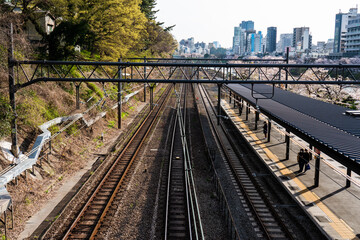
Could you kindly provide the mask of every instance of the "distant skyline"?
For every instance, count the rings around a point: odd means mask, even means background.
[[[239,25],[243,21],[251,20],[255,22],[255,31],[262,31],[265,38],[267,28],[272,26],[277,27],[277,42],[281,33],[292,33],[294,27],[309,27],[313,38],[313,45],[320,41],[326,41],[331,38],[334,38],[335,16],[340,10],[344,13],[348,12],[350,8],[355,8],[360,1],[348,0],[337,1],[319,0],[285,1],[287,0],[253,0],[249,1],[229,0],[216,1],[212,0],[157,0],[156,10],[158,8],[157,20],[161,22],[165,22],[165,26],[176,25],[171,32],[178,41],[192,37],[195,37],[195,42],[199,42],[203,41],[207,43],[215,41],[219,41],[222,46],[227,48],[232,47],[232,39],[234,32],[234,27]]]

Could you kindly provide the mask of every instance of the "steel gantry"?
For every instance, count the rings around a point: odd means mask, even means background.
[[[218,84],[237,83],[266,84],[329,84],[333,85],[348,84],[359,84],[360,80],[357,76],[360,70],[360,65],[324,64],[295,64],[273,63],[198,63],[190,62],[186,63],[166,62],[92,62],[70,61],[23,61],[9,60],[9,67],[15,69],[17,73],[16,78],[15,91],[22,88],[38,82],[58,81],[75,82],[127,82],[150,83],[214,83]],[[124,76],[121,80],[118,76],[120,68]]]
[[[150,86],[150,100],[153,100],[153,88],[156,83],[210,83],[217,84],[220,101],[221,89],[224,84],[235,83],[241,84],[248,83],[252,86],[252,93],[254,93],[253,86],[257,84],[262,84],[281,85],[286,89],[288,84],[305,84],[356,85],[360,84],[360,65],[328,64],[289,64],[288,57],[284,59],[247,59],[243,60],[233,59],[188,59],[166,58],[132,58],[120,60],[116,62],[59,61],[49,61],[45,60],[39,61],[25,60],[21,61],[14,59],[13,30],[11,25],[10,32],[10,46],[8,52],[9,94],[13,115],[11,122],[12,153],[18,158],[17,128],[16,123],[17,118],[15,97],[18,90],[39,82],[73,82],[76,88],[76,107],[79,108],[80,96],[80,86],[82,82],[117,83],[118,87],[118,112],[119,118],[118,127],[121,127],[121,90],[123,82],[144,83],[144,102],[146,98],[146,86]],[[218,120],[220,120],[220,104],[218,104]],[[246,104],[246,116],[250,105]],[[268,95],[270,99],[274,91]]]
[[[358,76],[360,65],[326,64],[298,64],[276,63],[282,61],[287,63],[287,59],[279,59],[263,61],[253,59],[254,63],[245,62],[239,63],[239,60],[225,59],[216,60],[212,59],[205,63],[203,59],[127,59],[126,61],[108,62],[64,61],[49,61],[45,60],[35,61],[28,60],[24,61],[15,60],[10,46],[8,63],[9,69],[9,85],[10,101],[14,114],[12,125],[12,141],[14,145],[12,150],[17,157],[16,144],[16,116],[15,93],[20,89],[39,82],[73,82],[76,86],[77,106],[79,108],[79,89],[82,82],[118,83],[129,82],[150,84],[151,89],[155,83],[211,83],[216,84],[220,87],[229,83],[272,84],[281,84],[285,87],[289,84],[326,84],[337,85],[344,84],[348,85],[360,83]]]

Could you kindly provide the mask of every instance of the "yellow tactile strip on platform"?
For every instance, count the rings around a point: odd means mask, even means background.
[[[279,160],[277,156],[273,154],[259,138],[249,128],[235,112],[226,102],[222,101],[222,104],[224,108],[231,117],[232,121],[239,123],[237,125],[244,129],[249,136],[254,140],[256,145],[262,148],[266,155],[275,163],[276,163],[280,170],[279,170],[282,175],[289,176],[299,188],[298,192],[301,192],[300,196],[302,196],[305,200],[313,203],[322,210],[331,221],[328,223],[342,238],[347,239],[358,239],[351,228],[341,219],[338,218],[325,204],[321,202],[320,198],[313,192],[307,189],[307,187],[297,178],[293,172],[289,169]]]

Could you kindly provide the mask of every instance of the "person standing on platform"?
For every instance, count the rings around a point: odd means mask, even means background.
[[[305,166],[304,173],[308,170],[310,169],[310,164],[309,166],[310,158],[310,154],[306,148],[304,154]]]
[[[297,156],[297,160],[299,165],[299,171],[298,169],[297,173],[301,173],[303,170],[304,166],[306,162],[304,156],[304,149],[300,149],[300,151]]]
[[[264,122],[263,129],[263,131],[265,138],[267,137],[267,133],[268,129],[267,124],[268,123]]]

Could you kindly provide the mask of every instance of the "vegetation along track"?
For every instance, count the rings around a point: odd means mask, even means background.
[[[185,119],[187,118],[187,101],[193,100],[193,94],[192,87],[189,83],[182,86],[181,94],[177,94],[178,100],[176,117],[173,122],[173,128],[171,148],[170,152],[167,179],[167,186],[165,222],[165,228],[164,239],[204,239],[199,208],[197,202],[195,186],[192,174],[189,150],[187,143]]]
[[[112,203],[121,187],[124,180],[138,152],[161,110],[164,105],[172,87],[170,84],[169,86],[159,100],[159,103],[143,122],[126,145],[123,150],[116,159],[111,167],[103,179],[96,188],[90,198],[85,204],[73,223],[63,238],[64,239],[94,239]]]
[[[248,210],[249,208],[249,218],[254,228],[256,235],[255,237],[263,239],[293,239],[293,235],[285,224],[275,208],[272,205],[267,196],[258,184],[256,180],[247,166],[242,160],[241,155],[233,149],[232,142],[229,135],[219,127],[214,124],[217,115],[215,110],[212,106],[210,97],[203,87],[199,84],[199,91],[208,113],[212,119],[212,125],[220,147],[229,167],[234,180],[235,187],[238,195]]]

